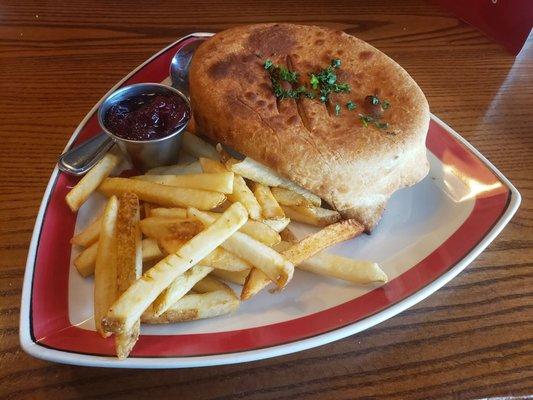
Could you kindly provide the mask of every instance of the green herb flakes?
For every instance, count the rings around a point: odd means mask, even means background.
[[[357,104],[354,103],[354,102],[350,100],[346,104],[346,108],[351,111],[357,108]]]

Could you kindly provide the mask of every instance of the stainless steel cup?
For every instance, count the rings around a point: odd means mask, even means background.
[[[152,83],[142,83],[124,87],[116,91],[106,98],[100,106],[98,112],[98,119],[101,126],[105,133],[110,136],[113,140],[131,161],[134,167],[142,172],[155,167],[177,163],[178,159],[178,153],[181,142],[181,134],[185,130],[188,121],[177,127],[175,131],[162,138],[150,140],[133,140],[125,139],[114,134],[105,124],[105,116],[110,107],[123,100],[138,95],[145,93],[170,93],[180,96],[185,102],[189,109],[189,116],[191,115],[189,99],[179,91],[171,87],[160,84]]]

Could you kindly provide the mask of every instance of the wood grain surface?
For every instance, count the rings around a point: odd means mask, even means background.
[[[274,1],[116,2],[77,0],[68,2],[0,0],[0,397],[10,399],[149,398],[218,399],[380,399],[477,398],[533,395],[533,321],[532,302],[533,272],[533,116],[533,51],[524,51],[516,59],[482,34],[428,2],[420,1]],[[30,239],[38,207],[55,162],[76,125],[99,98],[121,77],[166,45],[190,31],[216,31],[233,25],[261,21],[284,21],[320,24],[342,29],[365,40],[387,53],[409,71],[427,95],[432,111],[458,131],[494,163],[521,191],[523,200],[520,210],[502,234],[466,270],[434,295],[405,312],[369,330],[337,342],[300,353],[254,363],[199,369],[150,371],[86,368],[54,364],[29,357],[19,347],[18,322],[23,274]]]

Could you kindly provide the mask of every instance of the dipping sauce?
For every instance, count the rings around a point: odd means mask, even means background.
[[[159,139],[169,135],[189,121],[190,117],[190,110],[188,105],[178,94],[164,93],[143,93],[120,101],[111,107],[106,113],[104,118],[104,122],[107,129],[117,136],[128,140],[141,141]]]

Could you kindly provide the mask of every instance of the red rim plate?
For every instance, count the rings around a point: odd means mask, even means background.
[[[453,267],[470,253],[486,236],[508,210],[512,188],[479,158],[440,124],[431,120],[426,146],[443,164],[452,166],[466,176],[494,189],[477,195],[473,209],[462,225],[425,259],[385,285],[355,299],[329,309],[289,321],[247,329],[214,333],[174,335],[142,335],[132,353],[130,358],[159,357],[188,357],[243,352],[290,343],[330,332],[363,320],[392,306],[421,290]],[[47,202],[33,260],[27,260],[34,265],[31,288],[29,333],[33,342],[47,348],[71,353],[88,355],[115,356],[114,339],[103,340],[93,332],[70,325],[68,313],[68,286],[71,249],[69,239],[73,234],[77,216],[71,212],[64,201],[65,195],[78,179],[60,172],[55,179]],[[170,60],[178,48],[193,39],[187,39],[167,48],[123,82],[121,86],[143,82],[159,82],[167,78]],[[75,142],[83,141],[99,132],[97,119],[94,112],[76,136]]]

